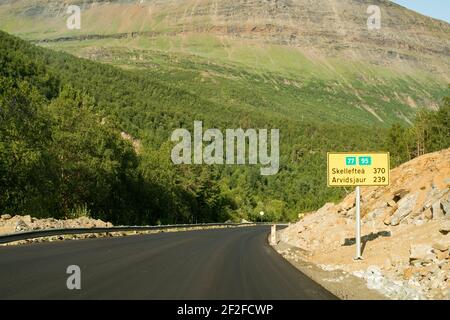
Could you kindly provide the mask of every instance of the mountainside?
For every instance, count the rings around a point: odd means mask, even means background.
[[[326,188],[326,152],[331,151],[388,150],[394,166],[421,154],[449,147],[449,100],[441,101],[447,90],[448,61],[442,58],[448,47],[447,24],[420,16],[397,6],[391,7],[404,19],[421,26],[420,33],[407,23],[399,25],[412,35],[401,39],[406,33],[396,28],[389,37],[410,43],[389,50],[402,53],[397,60],[383,57],[391,44],[379,46],[372,41],[364,42],[365,2],[325,2],[319,7],[312,1],[216,2],[218,19],[211,15],[211,2],[170,1],[150,2],[78,2],[82,8],[81,30],[66,30],[66,7],[71,1],[0,1],[0,27],[28,40],[0,32],[0,107],[6,111],[0,124],[0,211],[11,214],[63,217],[86,214],[115,223],[165,223],[258,220],[262,210],[267,221],[292,220],[301,212],[317,209],[326,201],[336,201],[346,193],[344,189]],[[258,165],[175,166],[171,161],[171,134],[178,128],[192,129],[195,120],[202,120],[204,128],[280,129],[280,166],[277,175],[261,177]],[[347,15],[345,24],[362,20],[362,29],[351,29],[356,40],[348,47],[343,46],[344,37],[336,36],[336,23],[330,26],[321,20],[341,17],[340,10]],[[304,36],[289,43],[281,39],[296,32],[282,26],[291,20],[279,16],[289,11],[296,27]],[[31,115],[28,120],[16,111],[15,100]],[[370,36],[389,39],[383,28]],[[247,27],[267,25],[269,20],[278,27]],[[305,15],[298,23],[293,12]],[[228,26],[224,29],[213,27],[220,23]],[[337,14],[324,14],[335,7]]]
[[[38,47],[0,31],[0,118],[0,211],[10,214],[27,214],[58,217],[85,214],[116,223],[157,223],[223,221],[230,219],[257,219],[260,210],[266,211],[266,220],[289,220],[298,212],[318,207],[323,201],[340,197],[342,190],[327,189],[324,176],[316,173],[325,171],[324,154],[328,149],[352,149],[358,147],[380,148],[385,140],[379,138],[387,131],[379,128],[340,124],[329,126],[318,120],[300,125],[298,121],[266,110],[255,113],[246,112],[224,102],[217,103],[137,70],[126,70]],[[261,176],[258,166],[174,166],[170,159],[171,147],[170,137],[173,130],[183,127],[191,130],[194,120],[203,120],[205,127],[228,128],[282,128],[280,139],[280,172],[273,176]],[[137,141],[139,146],[139,155],[131,144]]]
[[[450,80],[450,24],[422,16],[388,1],[330,0],[309,1],[305,0],[220,0],[68,1],[0,1],[0,28],[29,40],[81,56],[126,67],[143,69],[171,83],[177,83],[185,89],[216,101],[226,101],[244,110],[261,109],[301,120],[315,119],[385,125],[398,121],[407,123],[413,120],[415,112],[419,106],[436,110]],[[81,30],[68,30],[66,26],[68,4],[78,4],[81,8]],[[381,7],[381,29],[369,31],[367,27],[367,7],[374,4]],[[248,90],[258,93],[250,100],[243,96]]]

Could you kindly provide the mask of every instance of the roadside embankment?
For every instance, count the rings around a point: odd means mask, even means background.
[[[355,235],[355,193],[350,193],[340,204],[329,203],[317,211],[307,214],[298,222],[285,229],[278,231],[279,245],[285,243],[289,247],[277,250],[290,260],[310,263],[327,272],[344,272],[342,276],[333,277],[332,281],[345,283],[348,277],[353,276],[364,281],[368,289],[374,290],[389,299],[450,299],[450,149],[424,155],[408,162],[391,171],[391,185],[387,187],[370,187],[362,188],[361,210],[362,220],[362,248],[364,261],[353,261],[356,252]],[[365,293],[351,295],[351,299],[363,297]]]

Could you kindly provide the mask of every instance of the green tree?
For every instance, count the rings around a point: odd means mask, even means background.
[[[59,212],[67,215],[75,208],[85,205],[94,216],[116,222],[134,220],[130,216],[133,212],[132,205],[127,207],[126,200],[132,190],[127,191],[126,186],[133,188],[133,184],[137,177],[137,157],[130,143],[121,138],[113,125],[106,121],[101,123],[100,118],[94,114],[94,102],[90,97],[71,88],[67,87],[63,89],[59,97],[52,101],[48,108],[49,113],[52,118],[52,140],[51,151],[55,158],[55,168],[58,178],[58,196]]]
[[[0,76],[0,211],[15,214],[32,212],[36,215],[45,215],[51,197],[46,197],[52,189],[51,175],[48,170],[49,158],[47,149],[50,138],[50,125],[41,109],[44,100],[37,90],[26,81],[22,80],[16,81]]]

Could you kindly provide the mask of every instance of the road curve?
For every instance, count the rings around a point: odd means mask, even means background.
[[[296,269],[276,253],[267,243],[269,227],[265,226],[207,230],[111,238],[33,244],[14,247],[0,247],[0,299],[256,299],[335,299],[337,298]],[[69,265],[78,265],[81,269],[81,290],[68,290],[66,286],[67,277],[66,270]]]

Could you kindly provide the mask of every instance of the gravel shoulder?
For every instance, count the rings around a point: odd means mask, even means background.
[[[293,246],[281,241],[272,247],[285,259],[304,274],[342,300],[387,300],[388,298],[375,290],[368,289],[364,280],[353,275],[345,271],[339,269],[327,271],[312,263],[308,262],[301,258],[304,253],[301,249]]]

